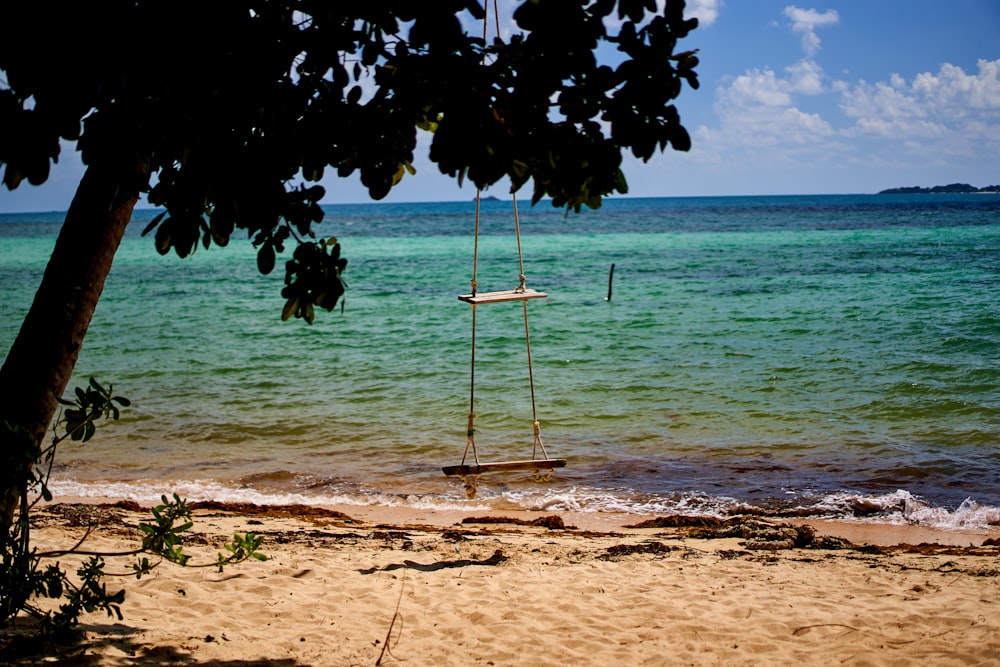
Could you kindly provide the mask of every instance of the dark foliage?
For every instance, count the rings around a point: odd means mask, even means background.
[[[599,206],[604,195],[628,190],[620,165],[624,149],[647,161],[658,148],[689,149],[690,139],[672,102],[685,82],[697,88],[694,51],[675,53],[676,43],[698,24],[683,17],[684,1],[670,0],[660,16],[651,0],[546,0],[522,3],[513,16],[520,31],[504,43],[467,35],[459,18],[482,19],[485,9],[473,0],[331,2],[323,0],[108,1],[52,5],[40,17],[40,5],[11,2],[0,15],[0,107],[0,162],[6,187],[45,182],[60,150],[59,139],[77,140],[85,164],[141,162],[148,180],[139,184],[151,203],[166,209],[149,228],[159,252],[188,256],[200,246],[226,245],[236,229],[245,230],[257,250],[259,270],[269,273],[290,237],[300,245],[287,267],[284,316],[312,319],[315,305],[330,311],[344,292],[341,274],[347,264],[335,242],[315,238],[312,225],[322,220],[323,187],[314,184],[329,169],[344,177],[357,173],[373,199],[382,199],[412,166],[418,128],[434,132],[430,156],[444,174],[485,187],[509,176],[515,190],[533,180],[533,202],[549,196],[556,207]],[[604,53],[617,63],[601,63],[595,54],[601,42],[610,45]]]
[[[513,14],[518,32],[504,42],[467,35],[461,18],[483,19],[485,11],[475,0],[368,0],[361,2],[322,0],[104,0],[90,3],[6,3],[0,11],[0,166],[5,187],[45,183],[60,154],[60,139],[74,141],[87,167],[38,293],[0,373],[0,535],[12,557],[4,561],[3,620],[34,596],[63,595],[69,578],[41,570],[28,541],[29,491],[47,496],[44,481],[52,450],[41,445],[72,371],[114,255],[140,192],[163,211],[147,228],[159,252],[188,257],[200,247],[225,246],[238,229],[255,245],[259,271],[271,273],[288,241],[296,245],[285,267],[283,318],[314,319],[316,307],[332,310],[343,295],[346,262],[335,239],[317,237],[312,226],[323,220],[321,179],[328,169],[343,177],[358,175],[373,199],[380,199],[412,169],[418,130],[433,133],[429,157],[443,173],[483,188],[508,177],[515,191],[531,183],[533,203],[549,196],[557,208],[599,207],[603,195],[628,191],[620,166],[625,150],[646,161],[659,149],[688,150],[691,141],[673,104],[684,83],[697,88],[695,51],[674,52],[678,44],[698,23],[683,17],[683,0],[668,0],[658,16],[654,0],[529,0]],[[169,560],[186,560],[174,536],[188,509],[163,501],[144,547]],[[117,417],[116,398],[93,384],[64,415],[74,436],[86,441],[95,431],[87,405],[104,402],[103,416]],[[74,611],[102,605],[113,613],[117,598],[86,583],[101,581],[102,563],[95,561],[75,585],[97,597],[76,599]],[[254,556],[255,542],[233,542],[235,557]]]

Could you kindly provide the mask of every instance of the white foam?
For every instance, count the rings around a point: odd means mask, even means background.
[[[146,505],[159,503],[162,496],[175,494],[189,502],[210,501],[229,503],[247,503],[259,505],[310,505],[383,506],[422,509],[488,510],[489,505],[481,503],[471,503],[458,498],[419,496],[396,496],[382,493],[356,494],[321,493],[315,494],[260,492],[250,488],[226,486],[213,480],[179,480],[168,483],[143,481],[123,482],[87,483],[64,479],[50,482],[49,487],[55,497],[64,496],[83,498],[107,498],[129,500]]]
[[[458,490],[440,494],[391,494],[375,490],[349,493],[325,492],[313,493],[263,492],[244,486],[228,486],[213,480],[141,481],[92,483],[60,478],[49,483],[54,496],[124,499],[147,505],[158,503],[162,496],[175,494],[191,502],[210,501],[267,505],[322,505],[399,507],[426,510],[484,511],[502,509],[639,514],[678,514],[720,517],[758,509],[729,497],[709,495],[695,492],[673,496],[652,496],[619,489],[612,490],[580,486],[565,488],[540,487],[529,491],[481,486],[478,498],[470,501]],[[1000,508],[980,505],[970,498],[954,510],[932,506],[904,489],[887,494],[872,495],[844,492],[824,496],[818,502],[796,508],[795,514],[867,522],[915,525],[952,530],[974,530],[1000,525]]]
[[[640,496],[635,493],[586,487],[573,487],[566,489],[537,492],[506,492],[502,495],[506,501],[519,508],[532,510],[623,513],[628,514],[673,514],[724,515],[738,505],[734,499],[725,497],[711,497],[703,494],[691,493],[675,497]]]
[[[983,529],[1000,524],[1000,508],[980,505],[971,498],[964,500],[957,509],[952,510],[947,508],[931,506],[908,491],[900,489],[892,493],[880,495],[866,495],[845,492],[826,496],[822,500],[807,508],[839,518],[869,518],[882,523],[908,524],[953,530]]]
[[[916,502],[906,507],[906,517],[911,523],[951,529],[980,529],[992,526],[1000,525],[1000,508],[980,505],[970,498],[966,498],[956,510],[950,511],[946,509],[927,506]]]

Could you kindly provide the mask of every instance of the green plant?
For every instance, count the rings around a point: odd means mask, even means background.
[[[91,530],[67,550],[40,552],[30,543],[31,513],[41,500],[52,501],[48,485],[57,446],[66,439],[85,442],[95,435],[97,421],[101,419],[119,419],[121,407],[131,405],[127,398],[115,396],[110,385],[106,388],[92,378],[86,388],[76,388],[74,400],[59,399],[64,409],[56,420],[51,443],[44,448],[31,438],[27,430],[5,421],[0,426],[0,437],[7,441],[4,450],[25,452],[2,473],[20,480],[20,501],[9,529],[0,532],[0,626],[9,625],[22,611],[38,619],[42,631],[47,633],[68,630],[77,624],[82,614],[102,610],[110,616],[122,617],[120,606],[126,593],[122,590],[109,592],[104,582],[106,558],[136,558],[131,572],[139,579],[165,560],[181,566],[217,567],[221,571],[224,566],[250,559],[267,560],[258,550],[263,539],[253,534],[237,535],[225,547],[229,555],[218,554],[216,561],[194,564],[183,550],[183,533],[193,527],[191,507],[175,494],[172,500],[162,497],[162,503],[152,509],[152,520],[139,523],[143,536],[141,545],[130,551],[110,553],[85,551],[81,548]],[[71,576],[55,559],[71,555],[87,557]],[[62,601],[56,609],[45,609],[38,603],[45,598]]]

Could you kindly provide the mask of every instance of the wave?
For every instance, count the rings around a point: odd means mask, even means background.
[[[214,480],[173,481],[169,483],[145,481],[119,482],[86,482],[64,479],[49,483],[54,496],[93,499],[124,499],[147,505],[156,504],[164,494],[176,494],[189,501],[210,501],[264,505],[284,505],[392,507],[426,510],[488,511],[493,510],[564,511],[642,515],[673,514],[722,517],[745,514],[777,518],[824,519],[895,525],[910,525],[954,531],[982,530],[1000,525],[1000,507],[979,504],[969,497],[954,509],[931,505],[904,489],[879,496],[838,491],[798,505],[777,507],[772,504],[755,504],[725,496],[693,492],[662,496],[582,486],[536,490],[519,490],[502,487],[487,488],[474,500],[467,499],[459,489],[446,493],[392,493],[380,490],[335,490],[327,486],[299,491],[262,490],[244,486],[230,486]]]
[[[914,525],[955,530],[981,529],[1000,525],[1000,508],[992,506],[979,504],[971,498],[967,498],[955,509],[933,506],[904,490],[898,490],[893,493],[875,496],[847,493],[829,494],[810,509],[829,512],[831,516],[852,518],[867,517],[877,518],[881,522]]]

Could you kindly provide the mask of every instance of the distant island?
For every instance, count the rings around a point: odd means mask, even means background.
[[[962,183],[954,183],[954,184],[934,186],[930,188],[918,187],[904,187],[892,188],[880,191],[878,194],[931,194],[954,193],[983,194],[995,194],[1000,193],[1000,185],[992,185],[981,188],[977,188],[968,184]]]

